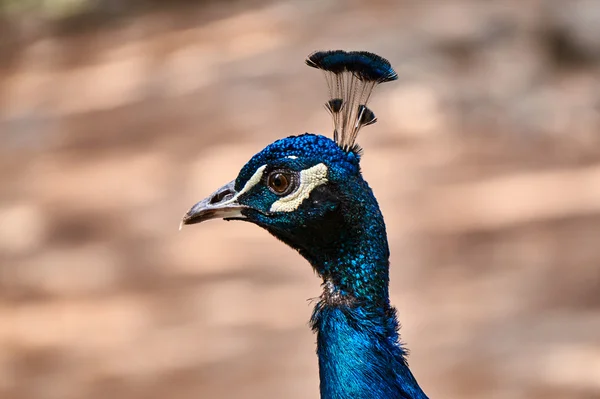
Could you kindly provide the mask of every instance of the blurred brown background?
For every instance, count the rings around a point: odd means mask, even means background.
[[[277,138],[309,131],[330,135],[331,124],[325,111],[326,87],[321,75],[303,64],[304,57],[316,49],[366,49],[388,57],[399,73],[400,81],[381,86],[371,105],[381,122],[362,131],[363,171],[379,199],[387,221],[392,254],[392,297],[399,311],[413,371],[430,398],[600,398],[600,2],[596,0],[434,1],[213,1],[15,0],[0,2],[0,393],[1,399],[141,398],[318,398],[318,377],[314,338],[307,325],[312,308],[307,299],[320,295],[319,282],[304,259],[253,225],[216,221],[178,231],[179,218],[189,206],[232,178],[252,155]]]

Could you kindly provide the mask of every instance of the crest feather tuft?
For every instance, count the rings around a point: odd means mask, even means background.
[[[319,51],[311,54],[306,61],[307,65],[324,71],[330,98],[325,107],[331,115],[334,123],[334,139],[339,146],[346,151],[353,151],[359,148],[355,143],[359,130],[364,126],[374,124],[377,120],[376,115],[366,106],[376,85],[397,79],[397,74],[385,58],[366,51],[353,51],[334,50],[330,51]]]

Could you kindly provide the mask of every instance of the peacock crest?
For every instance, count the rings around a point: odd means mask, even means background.
[[[366,106],[375,87],[379,84],[397,79],[397,75],[388,60],[378,55],[365,51],[352,51],[335,50],[331,51],[318,51],[311,54],[306,60],[306,65],[323,70],[329,91],[329,99],[324,105],[332,117],[334,125],[334,141],[344,150],[358,153],[362,150],[356,143],[357,134],[363,126],[374,124],[377,120],[376,115]]]

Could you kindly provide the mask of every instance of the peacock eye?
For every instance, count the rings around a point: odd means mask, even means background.
[[[293,179],[292,175],[279,171],[275,171],[268,175],[267,184],[271,191],[279,195],[287,194],[292,187]]]

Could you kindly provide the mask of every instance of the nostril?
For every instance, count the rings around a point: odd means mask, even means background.
[[[231,189],[227,188],[224,189],[216,193],[211,199],[209,203],[212,205],[231,199],[234,195],[234,193]]]

